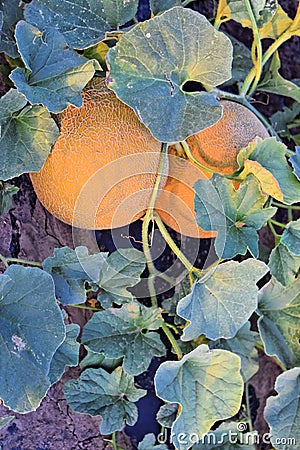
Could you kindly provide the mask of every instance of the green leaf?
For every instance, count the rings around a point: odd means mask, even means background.
[[[138,450],[165,450],[167,449],[166,445],[162,444],[155,445],[156,439],[155,435],[153,434],[146,434],[143,439],[139,444],[138,446]]]
[[[253,67],[253,63],[250,50],[243,43],[236,39],[232,36],[228,35],[229,39],[230,39],[233,46],[233,54],[232,71],[232,75],[231,79],[223,84],[222,87],[225,86],[235,84],[233,83],[243,82],[245,78]]]
[[[35,410],[38,406],[51,384],[48,377],[51,359],[65,337],[65,329],[61,313],[55,298],[53,281],[50,275],[37,268],[31,268],[13,265],[12,264],[0,278],[0,358],[1,362],[0,381],[0,396],[8,407],[16,411],[23,413]]]
[[[50,366],[49,377],[51,384],[53,384],[60,379],[64,372],[66,366],[74,366],[78,365],[79,361],[79,351],[80,345],[76,340],[78,336],[80,330],[80,326],[76,324],[67,324],[66,327],[66,337],[64,341],[57,350],[54,355]]]
[[[284,244],[280,242],[271,252],[268,265],[271,273],[283,286],[287,286],[292,283],[295,279],[299,270],[300,264],[300,257],[293,254]]]
[[[271,356],[275,355],[285,366],[289,368],[300,364],[300,347],[299,340],[300,318],[300,277],[286,288],[274,279],[262,288],[259,295],[259,302],[258,311],[261,317],[258,322],[259,329],[265,348],[266,353]]]
[[[169,142],[180,141],[197,132],[217,122],[221,117],[222,113],[221,106],[216,100],[213,94],[203,91],[199,92],[185,92],[185,82],[192,80],[207,86],[216,86],[231,78],[232,45],[229,39],[222,33],[215,30],[205,17],[194,11],[180,7],[175,7],[160,15],[139,24],[122,36],[118,44],[109,50],[107,58],[110,68],[109,87],[114,90],[119,98],[133,108],[140,119],[150,130],[157,139],[163,142]]]
[[[0,429],[6,425],[14,419],[14,416],[8,416],[4,418],[0,418]]]
[[[285,245],[289,250],[292,254],[299,256],[300,256],[300,219],[296,220],[298,221],[292,221],[288,223],[282,235],[280,243]]]
[[[266,197],[261,191],[258,181],[252,176],[246,178],[242,183],[237,191],[234,188],[231,181],[218,174],[214,174],[210,180],[200,180],[195,183],[194,188],[196,193],[195,200],[196,221],[201,228],[208,231],[213,230],[218,232],[215,242],[215,247],[217,255],[221,258],[226,259],[230,259],[239,254],[244,254],[249,250],[255,258],[258,256],[258,236],[256,230],[260,229],[268,219],[275,214],[276,208],[263,208],[266,201]]]
[[[42,104],[47,107],[50,112],[57,113],[62,111],[70,104],[80,107],[82,103],[81,91],[94,74],[96,69],[100,67],[97,61],[93,60],[89,60],[68,48],[63,36],[56,30],[50,27],[42,33],[38,29],[24,21],[20,21],[16,27],[16,36],[18,48],[26,66],[26,70],[18,67],[11,73],[10,78],[14,83],[20,92],[24,94],[31,104]]]
[[[227,339],[234,337],[238,331],[247,321],[257,307],[258,288],[256,284],[268,271],[267,267],[262,261],[251,259],[239,263],[235,261],[231,261],[221,264],[209,274],[202,279],[194,283],[192,293],[179,301],[177,309],[177,314],[189,322],[185,328],[184,333],[181,339],[185,341],[191,340],[205,333],[207,338],[215,340],[222,338]]]
[[[259,336],[257,332],[250,331],[250,323],[246,322],[243,326],[237,333],[234,338],[230,339],[220,339],[214,342],[210,342],[209,345],[210,349],[218,349],[218,348],[230,351],[238,355],[241,359],[241,371],[244,381],[247,382],[258,370],[258,356],[256,347],[260,342]]]
[[[168,361],[161,364],[155,376],[155,384],[157,395],[164,400],[172,403],[176,402],[181,405],[181,410],[173,425],[171,430],[174,446],[179,450],[186,450],[192,447],[194,440],[188,439],[195,434],[201,438],[211,427],[216,421],[225,419],[232,416],[238,412],[242,398],[243,388],[243,381],[239,372],[240,368],[240,358],[232,353],[222,350],[211,350],[205,345],[201,345],[190,353],[186,355],[179,361]],[[187,439],[183,442],[179,439],[180,433],[184,433]]]
[[[300,102],[300,88],[294,83],[290,81],[283,78],[279,73],[280,65],[280,59],[277,51],[272,58],[270,65],[262,80],[258,85],[258,89],[267,92],[280,95],[289,97],[294,99],[295,101]]]
[[[19,191],[19,188],[16,186],[8,184],[9,183],[4,183],[0,181],[0,215],[2,215],[6,213],[11,209],[12,205],[13,196]]]
[[[238,423],[234,422],[224,422],[215,430],[210,430],[203,438],[200,443],[193,446],[193,450],[251,450],[255,450],[255,445],[251,445],[251,438],[248,433],[244,435],[239,429],[239,424],[243,422]],[[254,437],[255,440],[255,434]]]
[[[15,26],[17,22],[23,18],[23,14],[25,3],[20,1],[1,0],[0,3],[0,52],[4,52],[12,58],[17,58],[19,55],[16,44],[14,33]]]
[[[163,324],[159,308],[154,307],[149,308],[142,305],[135,301],[124,305],[118,309],[116,308],[107,310],[94,314],[92,318],[84,328],[82,336],[82,343],[92,350],[103,354],[109,358],[119,358],[124,356],[124,370],[131,375],[136,375],[147,370],[153,356],[165,356],[165,349],[157,333],[149,332],[151,330],[156,330]]]
[[[98,283],[100,289],[98,295],[98,299],[103,307],[107,308],[111,307],[113,303],[122,304],[131,301],[133,297],[127,288],[135,286],[140,281],[140,277],[146,266],[146,262],[144,253],[135,249],[119,249],[108,256],[108,257],[101,267],[99,280]]]
[[[74,411],[102,417],[102,422],[100,426],[100,430],[101,434],[108,435],[114,432],[122,429],[125,423],[130,426],[134,425],[137,420],[138,414],[137,409],[134,403],[146,394],[146,390],[137,389],[134,384],[134,378],[125,373],[119,366],[114,372],[109,373],[102,369],[87,369],[83,372],[78,380],[71,380],[66,383],[64,387],[64,391],[67,402]]]
[[[175,6],[181,6],[181,0],[150,0],[150,8],[153,14],[156,15],[171,8]]]
[[[294,174],[285,157],[286,150],[286,146],[278,141],[273,137],[263,140],[259,139],[255,142],[250,144],[246,149],[242,149],[238,156],[238,162],[240,167],[243,167],[247,161],[250,163],[244,171],[240,175],[242,178],[252,173],[258,178],[262,186],[263,191],[273,196],[278,200],[288,204],[291,204],[300,201],[300,185],[299,181]],[[268,186],[269,179],[266,179],[266,171],[270,174],[278,185],[278,192],[273,190],[269,191]],[[251,166],[251,162],[255,162],[255,164]],[[267,184],[263,182],[267,180]]]
[[[300,440],[300,404],[299,400],[300,396],[300,368],[298,367],[283,373],[278,376],[275,385],[275,389],[279,395],[268,398],[264,414],[266,420],[270,426],[271,442],[276,450],[291,450],[296,449]]]
[[[245,27],[251,27],[252,29],[252,24],[245,1],[243,0],[220,0],[217,13],[217,18],[222,22],[230,20],[234,20],[240,23]],[[278,7],[278,3],[277,0],[251,0],[250,4],[255,18],[258,26],[261,27],[266,23],[270,21],[276,12]]]
[[[7,180],[20,175],[23,173],[33,171],[39,171],[43,164],[59,134],[58,128],[46,108],[39,106],[25,106],[27,102],[24,96],[15,89],[12,89],[0,99],[0,128],[1,132],[0,139],[1,148],[0,153],[0,179]]]
[[[166,403],[161,406],[156,416],[158,423],[164,427],[171,428],[173,423],[176,419],[178,411],[178,404],[176,403]]]
[[[97,282],[99,279],[100,270],[106,260],[108,253],[98,253],[91,255],[88,254],[88,249],[81,245],[74,250],[67,247],[59,248],[54,249],[54,256],[44,260],[42,268],[52,276],[55,284],[55,288],[56,296],[63,305],[72,304],[83,303],[86,299],[85,282]]]
[[[293,167],[293,171],[296,176],[300,182],[300,146],[297,146],[295,150],[296,151],[295,155],[291,156],[289,159]],[[300,109],[300,104],[299,107]]]

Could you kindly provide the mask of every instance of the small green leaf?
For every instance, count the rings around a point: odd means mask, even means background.
[[[218,232],[215,242],[215,247],[217,255],[221,258],[226,259],[230,259],[239,254],[244,254],[249,250],[255,258],[258,256],[258,236],[256,230],[260,229],[268,219],[275,214],[277,208],[263,208],[266,201],[266,196],[262,194],[258,181],[252,176],[246,178],[242,183],[237,191],[234,188],[231,181],[218,174],[214,174],[210,180],[200,180],[195,183],[194,188],[196,193],[195,200],[196,221],[201,228],[208,231],[213,230]]]
[[[100,289],[98,295],[98,299],[103,307],[107,308],[111,307],[113,303],[122,304],[131,301],[133,297],[127,288],[135,286],[140,281],[140,277],[146,266],[146,263],[144,253],[135,249],[119,249],[108,256],[108,257],[101,267],[98,284]]]
[[[234,337],[238,331],[247,321],[257,307],[258,288],[256,284],[268,271],[267,267],[262,261],[251,259],[239,263],[235,261],[230,261],[219,265],[212,273],[200,280],[194,283],[192,293],[179,301],[177,309],[177,314],[189,322],[185,328],[184,333],[181,339],[185,341],[194,339],[204,333],[207,338],[215,340],[222,338],[227,339]]]
[[[80,107],[82,103],[81,91],[94,74],[96,69],[100,67],[96,60],[89,60],[68,48],[63,36],[54,28],[49,28],[42,33],[35,27],[21,20],[16,27],[16,36],[18,48],[27,69],[17,68],[11,73],[10,78],[14,83],[20,92],[24,94],[31,104],[42,104],[47,107],[50,112],[57,113],[62,111],[70,104]]]
[[[153,14],[156,15],[171,8],[175,6],[181,6],[181,0],[150,0],[150,8]]]
[[[258,311],[261,317],[258,322],[259,329],[265,348],[267,354],[272,356],[275,355],[285,366],[289,368],[300,364],[300,345],[299,341],[300,317],[300,277],[286,288],[274,279],[262,288],[259,295],[259,302]]]
[[[162,444],[158,444],[158,445],[155,444],[156,440],[156,438],[154,434],[146,434],[143,439],[139,444],[138,446],[138,450],[165,450],[167,449],[166,445]]]
[[[102,369],[87,369],[83,372],[78,380],[71,380],[66,383],[64,387],[64,391],[67,402],[73,410],[78,412],[102,417],[102,422],[100,426],[100,432],[106,436],[114,432],[122,429],[125,423],[130,426],[134,425],[137,420],[138,414],[137,409],[134,403],[146,394],[146,390],[137,389],[134,384],[134,378],[125,373],[119,366],[114,372],[109,373]]]
[[[216,349],[218,348],[230,351],[238,355],[241,359],[241,371],[244,381],[247,382],[258,370],[258,356],[256,347],[260,342],[259,336],[257,332],[250,331],[250,323],[246,322],[245,324],[237,333],[232,339],[220,339],[214,342],[212,340],[209,344],[210,349]]]
[[[14,419],[14,416],[8,416],[4,418],[0,418],[0,429],[9,423],[10,421]]]
[[[0,3],[0,52],[4,52],[12,58],[17,58],[19,55],[16,44],[14,33],[15,26],[17,22],[23,18],[25,3],[21,1],[12,1],[2,0]]]
[[[280,242],[286,246],[292,254],[299,256],[300,256],[300,219],[296,220],[298,221],[293,221],[288,223],[282,235],[281,240]]]
[[[72,304],[83,303],[86,299],[85,282],[97,282],[99,279],[100,270],[104,263],[107,257],[108,253],[97,253],[89,256],[87,247],[80,246],[74,250],[67,247],[59,248],[54,249],[54,256],[44,260],[42,268],[52,276],[55,284],[55,288],[56,296],[63,305]]]
[[[54,354],[65,338],[65,329],[61,313],[55,298],[53,281],[50,275],[37,268],[31,268],[11,265],[0,278],[0,358],[1,362],[0,381],[0,396],[8,407],[16,411],[23,413],[35,410],[39,405],[51,383],[48,376],[51,361]]]
[[[240,177],[248,176],[249,173],[253,173],[259,180],[262,184],[262,189],[268,194],[272,195],[280,201],[284,200],[284,203],[291,204],[300,201],[300,185],[299,181],[294,174],[285,157],[286,151],[286,146],[278,141],[273,137],[264,140],[258,139],[255,143],[250,143],[248,147],[244,149],[242,149],[238,156],[238,163],[241,168],[247,160],[256,162],[264,169],[271,174],[273,178],[279,185],[279,196],[275,191],[268,192],[268,186],[264,181],[266,176],[264,171],[261,170],[262,177],[258,169],[252,172],[250,165],[240,175]]]
[[[297,146],[295,150],[296,151],[295,155],[291,156],[289,159],[293,167],[293,171],[296,176],[300,182],[300,146]],[[300,104],[299,107],[300,109]]]
[[[27,172],[40,170],[53,145],[59,134],[58,128],[46,108],[39,106],[25,106],[27,102],[24,96],[15,89],[10,89],[0,100],[0,141],[1,145],[0,156],[0,179],[7,180]]]
[[[0,215],[2,215],[6,213],[11,209],[12,205],[13,196],[19,191],[19,187],[6,183],[4,183],[0,181]]]
[[[276,450],[293,450],[297,448],[300,441],[300,368],[298,367],[283,373],[278,376],[275,385],[275,389],[279,395],[268,398],[266,407],[264,413],[265,418],[270,427],[271,441]]]
[[[66,366],[74,366],[78,365],[79,361],[79,351],[80,345],[76,340],[78,336],[80,330],[80,326],[76,324],[67,324],[66,327],[66,337],[64,341],[56,351],[51,362],[49,373],[49,377],[51,384],[53,384],[60,379],[64,372]]]
[[[251,438],[249,434],[243,434],[239,429],[239,424],[243,422],[238,423],[234,422],[224,422],[215,430],[210,430],[207,435],[203,437],[202,441],[193,446],[193,450],[254,450],[256,449],[255,445],[251,445]],[[257,436],[254,435],[253,440],[255,443],[255,437],[257,442]]]
[[[157,333],[149,332],[149,330],[156,330],[163,324],[159,309],[154,307],[150,308],[144,306],[136,302],[131,302],[118,309],[110,309],[94,314],[92,318],[84,328],[82,336],[82,343],[92,350],[103,354],[109,358],[119,358],[124,356],[124,370],[131,375],[136,375],[147,370],[153,356],[165,356],[165,349]]]
[[[179,450],[186,450],[192,447],[195,441],[189,438],[196,435],[200,438],[206,433],[217,420],[223,420],[237,413],[241,402],[243,390],[243,382],[240,372],[240,358],[232,353],[222,350],[211,350],[205,345],[201,345],[190,353],[186,355],[179,361],[168,361],[161,364],[155,376],[155,387],[158,396],[168,402],[181,404],[181,410],[173,425],[171,430],[174,446]],[[179,437],[182,433],[187,437],[183,442]]]
[[[280,95],[289,97],[294,99],[295,101],[300,102],[300,88],[294,83],[290,81],[285,79],[279,74],[280,64],[280,60],[278,52],[276,52],[273,57],[270,65],[262,80],[258,85],[258,89],[267,92]]]
[[[205,17],[194,11],[180,7],[175,7],[160,15],[139,24],[123,35],[119,42],[114,48],[110,49],[107,56],[110,69],[109,87],[113,89],[121,100],[133,108],[140,119],[150,130],[157,139],[163,142],[181,141],[193,134],[216,123],[222,116],[222,107],[216,100],[213,94],[204,91],[186,92],[184,86],[187,81],[195,81],[206,86],[216,86],[231,78],[232,45],[229,39],[223,33],[216,31]]]
[[[178,404],[176,403],[166,403],[161,406],[156,416],[158,423],[164,427],[171,428],[173,423],[176,419],[178,411]]]
[[[272,249],[270,256],[268,265],[271,273],[283,286],[287,286],[292,283],[295,279],[299,270],[300,264],[300,256],[297,256],[291,252],[287,246],[280,242],[276,247]]]

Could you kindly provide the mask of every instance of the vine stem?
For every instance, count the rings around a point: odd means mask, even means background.
[[[272,224],[278,226],[282,228],[286,228],[287,225],[277,221],[273,219],[269,219]]]
[[[275,240],[275,246],[277,246],[277,245],[280,241],[281,237],[276,231],[271,221],[269,219],[268,222],[267,222],[270,229],[274,236]]]
[[[157,306],[157,302],[155,289],[154,282],[154,274],[157,272],[152,260],[148,236],[149,227],[151,222],[153,223],[153,217],[155,204],[157,197],[159,188],[161,183],[162,177],[165,172],[166,163],[168,155],[168,144],[163,142],[160,161],[156,179],[155,183],[150,200],[150,202],[145,215],[143,219],[142,230],[142,243],[148,269],[149,270],[148,285],[152,306]]]
[[[249,385],[246,381],[245,386],[245,397],[246,409],[248,418],[249,430],[251,433],[253,430],[253,426],[251,416],[250,400],[249,397]]]
[[[10,267],[9,266],[9,263],[24,264],[33,266],[42,268],[42,263],[35,261],[31,261],[23,259],[7,257],[4,257],[4,256],[0,254],[0,259],[6,268]]]
[[[183,148],[186,155],[191,162],[198,167],[203,170],[210,173],[215,173],[215,170],[212,169],[204,165],[203,165],[195,158],[190,149],[189,146],[186,141],[182,141],[181,144]]]
[[[273,200],[272,202],[272,206],[273,205],[277,207],[286,209],[291,210],[300,210],[300,206],[287,205],[283,204],[280,203]]]
[[[174,253],[184,266],[185,266],[189,273],[194,273],[198,276],[201,276],[202,272],[201,270],[194,267],[186,257],[181,251],[171,237],[160,217],[157,213],[154,213],[154,219],[162,235],[169,246]]]
[[[116,432],[113,432],[112,435],[112,443],[114,450],[118,450],[118,448],[116,440]]]
[[[161,327],[165,334],[171,344],[173,349],[177,356],[178,360],[181,360],[183,355],[182,356],[182,352],[176,340],[168,327],[168,326],[165,322]]]

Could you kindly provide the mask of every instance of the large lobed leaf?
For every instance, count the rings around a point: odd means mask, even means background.
[[[102,369],[85,369],[78,380],[71,380],[66,383],[64,387],[64,391],[67,402],[74,411],[102,417],[102,422],[100,428],[101,433],[107,435],[122,429],[125,423],[132,426],[136,422],[138,415],[137,408],[133,402],[137,401],[146,394],[146,391],[135,387],[133,377],[123,372],[122,368],[118,367],[114,372],[109,373]]]
[[[70,104],[80,107],[82,103],[81,91],[94,74],[96,69],[100,67],[97,61],[88,59],[80,55],[73,50],[67,47],[64,37],[55,28],[49,27],[42,33],[38,29],[24,21],[19,21],[16,27],[16,38],[19,51],[27,68],[15,68],[11,74],[10,77],[20,92],[24,94],[30,103],[35,104],[43,104],[50,112],[57,113],[62,111]]]
[[[263,262],[253,259],[249,259],[240,263],[234,261],[230,261],[219,265],[212,273],[200,280],[194,283],[191,293],[179,301],[177,308],[177,314],[188,321],[188,325],[184,328],[184,333],[181,339],[185,341],[194,339],[204,333],[207,338],[215,340],[222,338],[227,339],[234,337],[239,329],[245,324],[257,307],[258,290],[256,283],[268,272],[268,268]]]
[[[0,396],[8,407],[22,413],[31,411],[37,408],[51,384],[49,377],[50,364],[55,352],[65,338],[65,329],[61,313],[55,299],[53,281],[50,275],[36,268],[28,268],[12,265],[6,271],[4,275],[0,275],[0,358],[1,362],[0,381]]]
[[[159,309],[154,307],[148,308],[135,301],[122,306],[120,309],[115,308],[96,313],[84,328],[82,338],[82,343],[93,351],[102,353],[109,358],[119,358],[124,356],[123,368],[129,375],[136,375],[147,370],[153,356],[165,356],[165,349],[157,333],[149,330],[157,330],[163,323]]]
[[[232,45],[228,37],[215,30],[205,17],[194,11],[179,7],[175,7],[152,19],[139,24],[122,36],[118,44],[108,52],[108,61],[110,68],[109,87],[114,90],[119,98],[133,108],[142,122],[146,125],[157,139],[164,142],[180,141],[197,132],[215,123],[221,118],[222,108],[213,95],[204,91],[198,92],[186,92],[184,86],[186,82],[192,80],[207,86],[216,86],[231,78]]]
[[[218,420],[223,420],[237,413],[241,402],[243,390],[243,382],[240,372],[240,357],[224,350],[211,350],[205,345],[201,345],[190,353],[186,355],[179,361],[168,361],[161,364],[155,376],[155,386],[157,395],[165,401],[181,405],[180,413],[173,424],[171,431],[175,447],[179,450],[186,450],[192,447],[196,435],[200,439],[211,427]]]
[[[26,106],[27,101],[24,96],[15,89],[10,89],[0,100],[0,128],[1,132],[0,137],[0,179],[7,180],[27,172],[40,170],[53,145],[59,134],[58,128],[46,108],[39,106]]]

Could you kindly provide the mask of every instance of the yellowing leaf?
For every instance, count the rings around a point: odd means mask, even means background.
[[[246,160],[244,164],[244,169],[240,176],[242,179],[246,178],[249,174],[253,174],[259,181],[263,192],[275,198],[280,201],[283,201],[283,195],[278,182],[271,172],[265,168],[261,166],[260,162],[250,160]]]
[[[270,21],[264,24],[259,30],[260,39],[269,38],[273,39],[277,39],[281,35],[290,27],[293,21],[282,8],[283,7],[279,6],[275,14]]]

